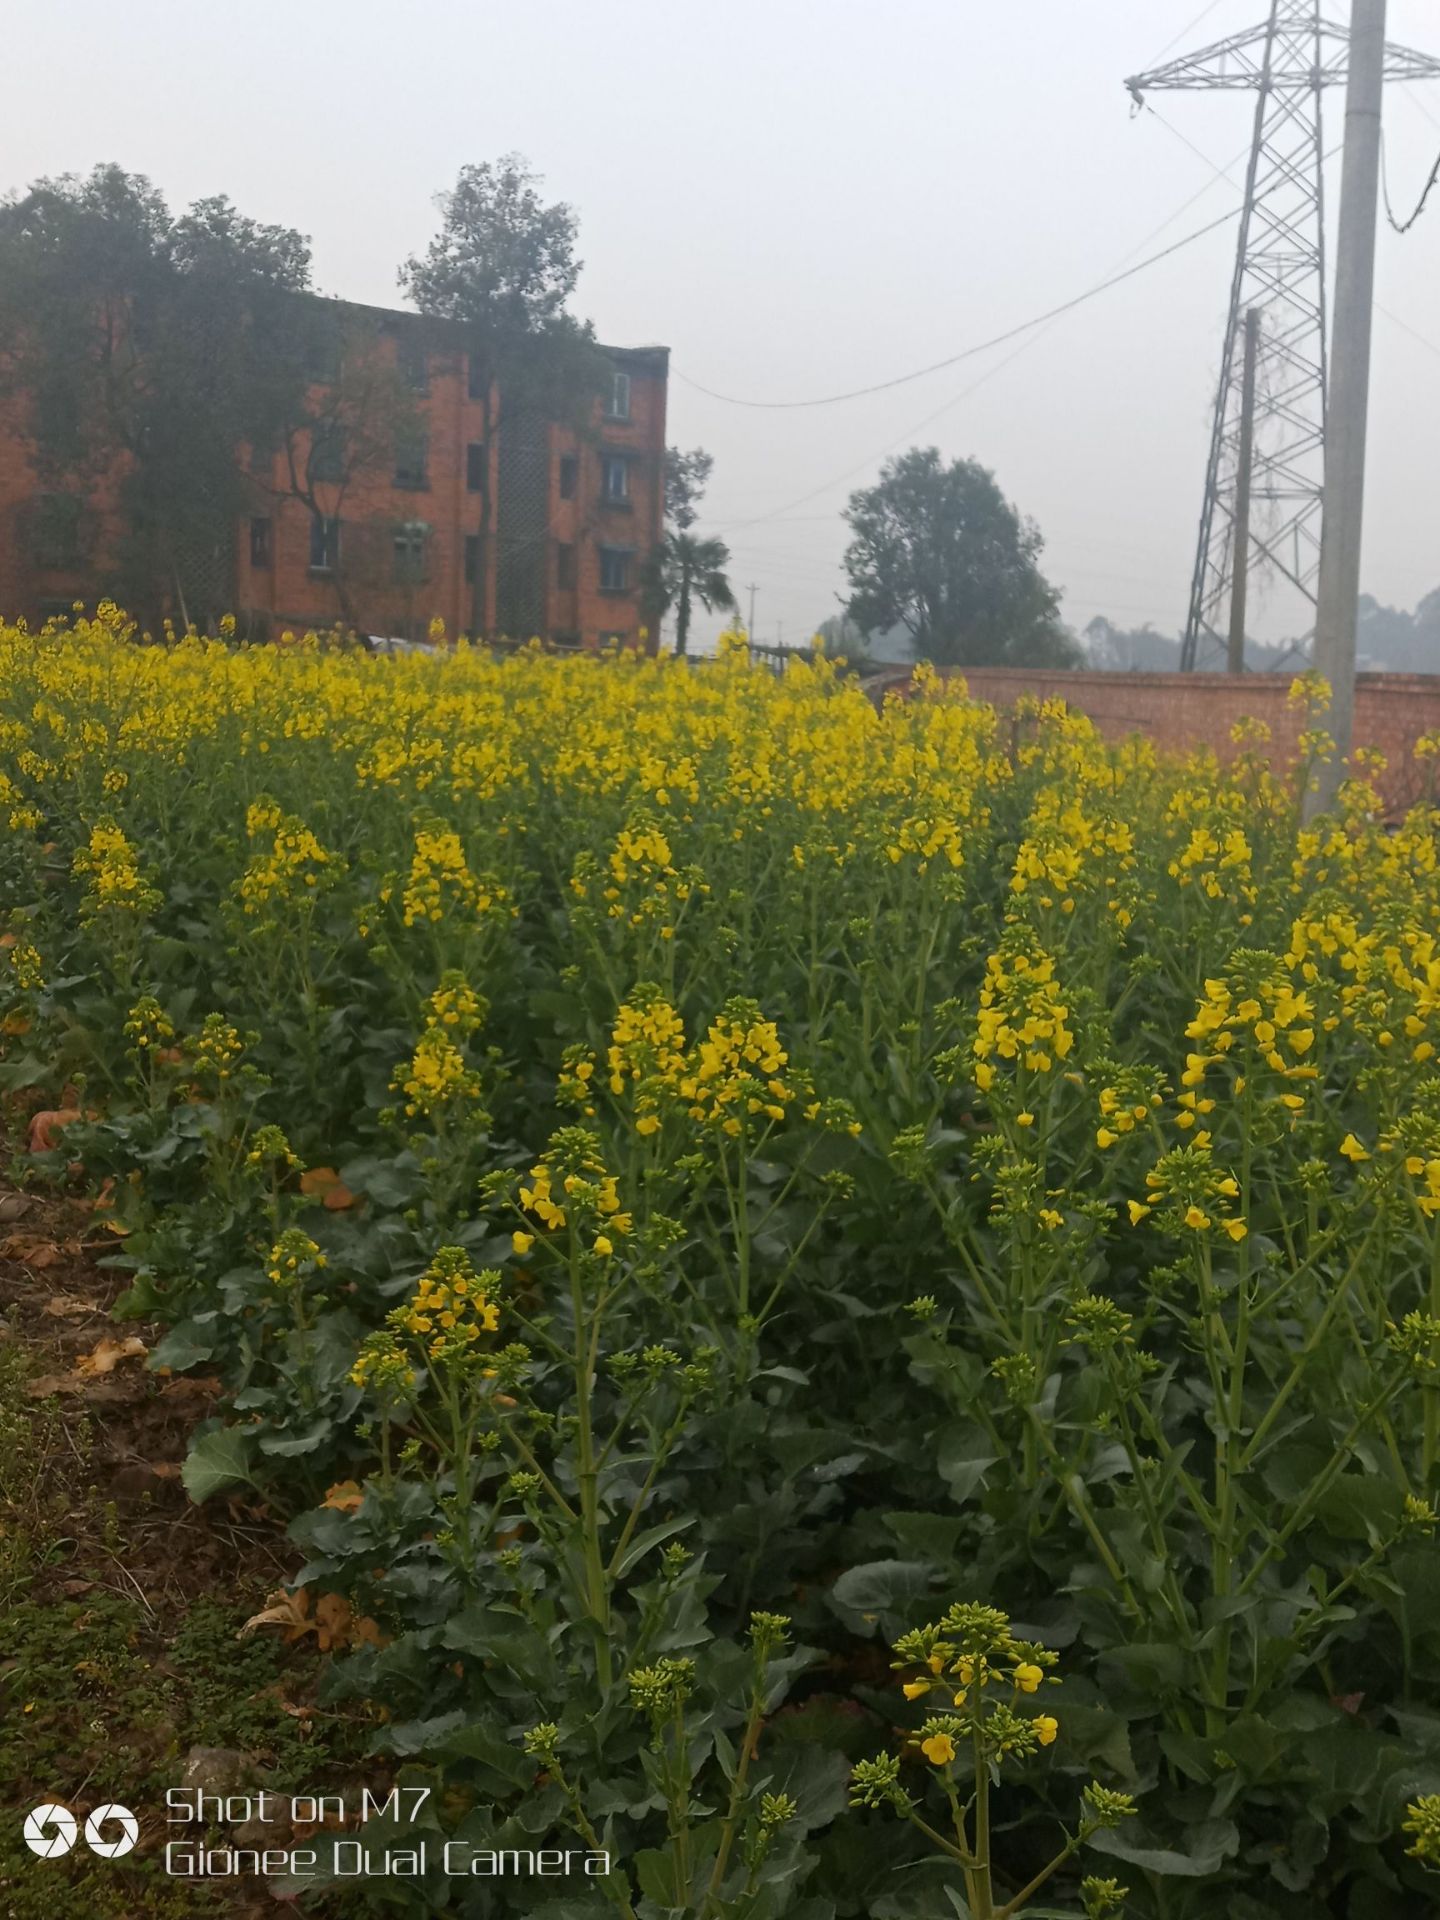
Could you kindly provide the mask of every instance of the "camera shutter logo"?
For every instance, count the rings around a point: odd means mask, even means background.
[[[67,1855],[77,1843],[77,1820],[69,1809],[57,1803],[47,1803],[32,1810],[25,1819],[23,1829],[24,1842],[31,1852],[42,1858],[52,1859]],[[139,1821],[130,1809],[118,1803],[107,1803],[94,1810],[85,1820],[84,1837],[92,1852],[102,1858],[116,1858],[129,1853],[138,1842]],[[118,1838],[106,1838],[105,1828],[118,1826]]]
[[[85,1839],[93,1852],[103,1858],[115,1858],[128,1853],[135,1845],[139,1836],[139,1822],[131,1810],[119,1803],[109,1803],[94,1810],[85,1822]],[[119,1839],[105,1839],[101,1829],[108,1823],[118,1824],[121,1830]]]
[[[77,1821],[66,1807],[56,1804],[44,1804],[33,1809],[25,1819],[22,1836],[30,1851],[42,1858],[55,1858],[67,1854],[75,1845],[77,1834]]]

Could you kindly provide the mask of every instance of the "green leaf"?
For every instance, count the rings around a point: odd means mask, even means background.
[[[1239,1832],[1231,1821],[1210,1820],[1198,1823],[1187,1831],[1191,1849],[1183,1853],[1170,1848],[1145,1846],[1131,1836],[1125,1828],[1102,1830],[1091,1837],[1089,1845],[1096,1850],[1148,1872],[1179,1877],[1204,1878],[1216,1872],[1224,1861],[1235,1856],[1239,1846]]]
[[[923,1621],[936,1585],[936,1572],[930,1563],[887,1560],[863,1564],[844,1573],[836,1581],[829,1596],[832,1605],[856,1630],[873,1630],[878,1621],[888,1639]]]
[[[190,1320],[180,1324],[162,1339],[152,1351],[147,1365],[149,1370],[167,1369],[175,1373],[182,1373],[215,1355],[214,1341],[200,1336],[203,1332],[197,1320]]]
[[[182,1481],[193,1502],[201,1504],[217,1492],[237,1484],[255,1484],[250,1470],[251,1444],[249,1435],[238,1427],[217,1428],[193,1441],[182,1469]]]
[[[617,1565],[614,1578],[621,1579],[656,1545],[696,1524],[696,1518],[692,1516],[678,1518],[644,1530],[634,1538]]]
[[[654,1848],[637,1851],[632,1864],[643,1894],[668,1913],[684,1907],[683,1880],[681,1896],[677,1901],[676,1892],[678,1875],[671,1851]]]
[[[997,1464],[997,1458],[981,1428],[967,1426],[948,1428],[940,1437],[936,1465],[957,1504],[964,1504],[983,1484],[988,1469]]]
[[[965,1522],[959,1517],[928,1513],[888,1512],[881,1515],[882,1521],[903,1548],[942,1564],[953,1559],[959,1534]]]
[[[473,1723],[445,1735],[432,1749],[435,1756],[442,1759],[462,1758],[478,1763],[481,1768],[496,1776],[505,1788],[528,1787],[536,1776],[536,1762],[518,1747],[507,1742],[488,1727]]]

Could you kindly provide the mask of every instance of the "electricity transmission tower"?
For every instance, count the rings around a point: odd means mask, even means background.
[[[1250,449],[1248,543],[1240,536],[1251,580],[1262,571],[1289,583],[1312,626],[1318,579],[1325,451],[1328,348],[1322,105],[1324,92],[1346,81],[1350,31],[1323,18],[1321,0],[1272,0],[1267,21],[1125,82],[1136,102],[1159,91],[1248,91],[1258,95],[1180,667],[1192,672],[1203,655],[1225,650],[1237,541],[1237,496],[1246,497],[1240,467],[1242,442]],[[1385,79],[1395,82],[1440,77],[1440,60],[1386,44]],[[1245,315],[1259,314],[1253,373],[1253,432],[1245,434]]]

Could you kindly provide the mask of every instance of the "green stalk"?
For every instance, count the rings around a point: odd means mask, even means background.
[[[569,1263],[575,1346],[573,1361],[577,1433],[577,1477],[580,1494],[580,1519],[589,1608],[595,1630],[597,1675],[606,1694],[614,1681],[610,1637],[609,1593],[599,1534],[598,1470],[596,1463],[592,1413],[592,1378],[595,1344],[598,1339],[598,1313],[592,1330],[585,1318],[578,1243],[571,1225]]]
[[[1429,1490],[1437,1457],[1440,1452],[1440,1379],[1433,1375],[1423,1383],[1423,1430],[1421,1483],[1424,1489]],[[1432,1319],[1440,1320],[1440,1230],[1432,1237],[1428,1311]],[[1432,1362],[1440,1357],[1432,1353]]]
[[[990,1785],[988,1761],[984,1751],[980,1725],[978,1719],[972,1725],[972,1748],[974,1760],[975,1850],[974,1884],[971,1899],[974,1920],[994,1920],[993,1880],[991,1864],[989,1795]]]

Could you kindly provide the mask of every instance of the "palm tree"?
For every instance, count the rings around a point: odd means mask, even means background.
[[[674,530],[665,535],[647,563],[644,585],[647,606],[656,622],[674,607],[676,616],[676,653],[686,655],[693,603],[698,602],[707,612],[735,610],[737,603],[724,569],[730,562],[730,551],[722,539],[699,537],[688,531]]]

